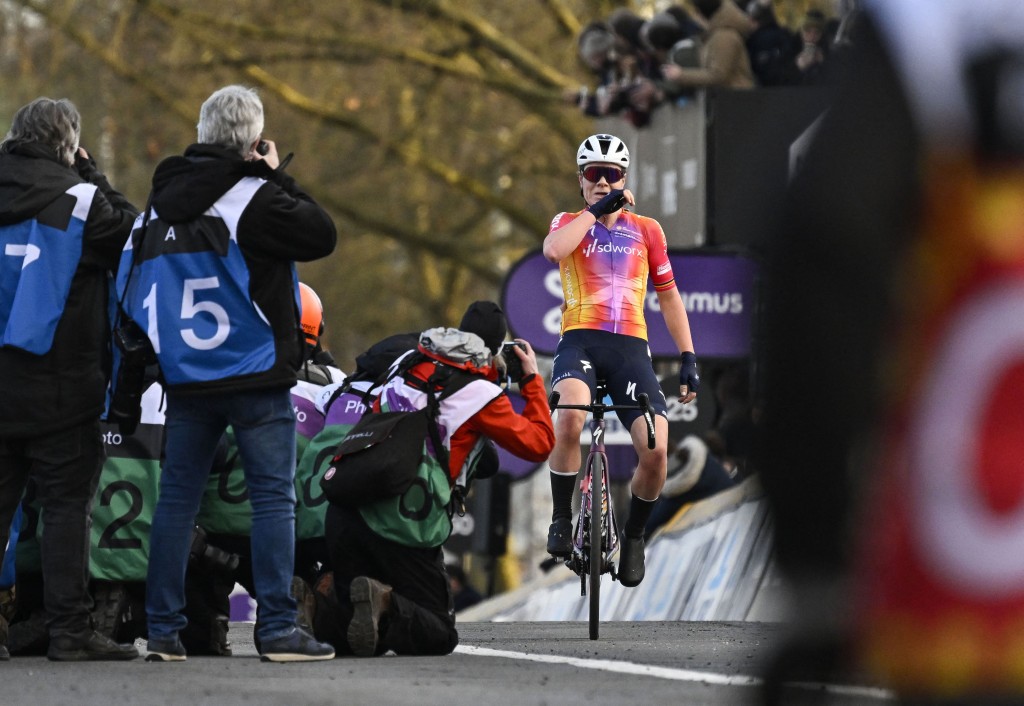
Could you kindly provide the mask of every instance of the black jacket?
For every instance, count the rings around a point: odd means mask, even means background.
[[[193,144],[183,155],[166,159],[157,167],[153,179],[153,207],[160,219],[172,225],[194,220],[203,214],[243,177],[252,176],[268,180],[257,191],[241,215],[237,228],[237,241],[250,274],[250,297],[266,317],[274,331],[276,359],[272,368],[264,373],[177,386],[174,391],[181,394],[199,394],[276,387],[290,388],[296,381],[296,371],[303,360],[303,336],[294,300],[291,267],[294,262],[312,261],[329,255],[336,246],[336,229],[330,216],[282,170],[273,170],[263,160],[247,161],[234,152],[215,145]]]
[[[115,269],[138,210],[113,188],[91,160],[79,159],[73,169],[58,162],[53,151],[39,145],[24,145],[0,156],[0,226],[28,221],[72,186],[87,182],[99,187],[86,220],[81,257],[50,350],[41,357],[12,347],[0,347],[0,437],[34,437],[75,426],[101,415],[109,369],[108,271]]]

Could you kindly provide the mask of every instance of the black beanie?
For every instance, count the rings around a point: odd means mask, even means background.
[[[507,325],[504,313],[498,304],[490,301],[476,301],[468,307],[459,326],[460,330],[476,334],[481,338],[492,353],[496,354],[505,338],[507,330]]]

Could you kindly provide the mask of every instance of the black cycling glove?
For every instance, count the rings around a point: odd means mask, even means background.
[[[697,392],[699,388],[700,380],[697,369],[697,360],[694,352],[683,352],[681,355],[679,377],[680,386],[686,385],[689,392]]]
[[[626,202],[626,198],[622,189],[617,189],[612,191],[603,197],[597,202],[587,207],[587,210],[599,219],[604,216],[619,210]]]

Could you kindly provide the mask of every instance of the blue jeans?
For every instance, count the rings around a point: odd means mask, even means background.
[[[295,627],[296,604],[289,591],[294,565],[295,494],[294,479],[296,460],[295,416],[289,389],[269,391],[253,391],[204,396],[167,395],[166,446],[160,483],[160,492],[152,524],[146,598],[149,639],[171,639],[186,625],[184,584],[194,522],[209,477],[218,441],[228,425],[233,426],[253,510],[251,541],[254,583],[258,605],[258,638],[264,642],[285,636]]]

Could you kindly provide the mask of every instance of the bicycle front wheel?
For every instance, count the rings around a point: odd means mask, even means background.
[[[599,636],[599,626],[600,590],[604,559],[603,527],[604,523],[604,476],[605,458],[600,454],[595,454],[590,468],[591,512],[589,532],[590,555],[589,570],[589,635],[591,640],[597,640]]]

